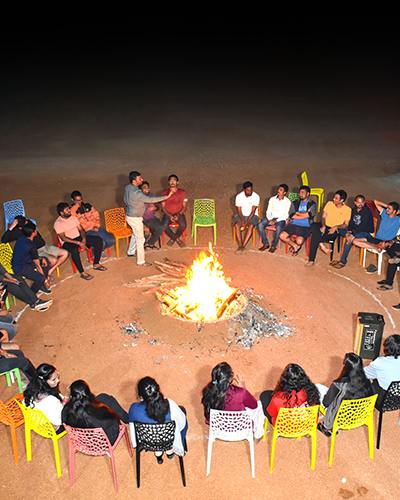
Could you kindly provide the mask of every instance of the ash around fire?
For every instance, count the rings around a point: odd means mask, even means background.
[[[128,335],[132,336],[136,338],[140,335],[148,335],[148,332],[143,328],[142,328],[137,322],[133,321],[126,325],[120,325],[122,332]]]
[[[262,296],[255,294],[252,289],[247,289],[243,291],[248,298],[248,305],[244,310],[230,321],[228,344],[234,343],[245,348],[250,348],[262,338],[269,337],[284,338],[293,335],[293,330],[290,326],[283,323],[271,312],[265,309],[261,304]]]

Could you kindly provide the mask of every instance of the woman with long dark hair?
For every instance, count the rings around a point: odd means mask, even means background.
[[[240,387],[233,384],[234,378],[234,373],[230,365],[225,362],[221,362],[212,369],[211,376],[211,380],[203,390],[202,395],[202,402],[204,409],[204,415],[207,423],[209,422],[210,410],[212,409],[230,411],[242,411],[248,408],[253,409],[257,408],[257,400],[244,387]]]
[[[307,406],[319,405],[320,401],[320,396],[317,387],[311,381],[302,367],[297,364],[292,363],[287,365],[283,371],[274,391],[268,390],[263,392],[260,397],[264,413],[270,423],[275,424],[280,408],[293,408]]]
[[[338,378],[334,380],[330,387],[323,398],[322,404],[326,408],[326,412],[323,423],[318,424],[319,430],[330,437],[334,419],[342,400],[360,399],[371,396],[373,393],[372,387],[364,372],[362,358],[354,353],[346,353],[344,358],[342,370]]]
[[[85,381],[81,380],[77,380],[70,385],[70,399],[65,405],[62,412],[62,422],[72,427],[81,428],[103,428],[111,444],[114,444],[119,434],[120,419],[127,423],[127,415],[116,400],[111,395],[101,394],[96,398]]]
[[[175,430],[175,437],[172,449],[166,452],[167,458],[172,458],[174,453],[183,457],[185,450],[186,434],[188,426],[184,408],[180,407],[172,400],[164,397],[156,380],[151,377],[147,376],[139,380],[138,385],[138,395],[142,402],[132,404],[129,411],[130,433],[133,446],[136,447],[136,439],[134,426],[134,422],[147,423],[163,423],[173,421],[176,423]],[[163,464],[162,452],[155,452],[156,459],[159,464]]]
[[[56,368],[50,364],[42,363],[36,369],[36,375],[29,383],[24,392],[24,404],[29,407],[41,410],[58,431],[62,431],[61,413],[63,408],[64,398],[60,393],[59,388],[60,377]]]

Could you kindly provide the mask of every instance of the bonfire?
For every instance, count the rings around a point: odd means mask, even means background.
[[[168,290],[164,289],[155,292],[162,305],[162,313],[174,316],[183,319],[201,323],[206,322],[212,322],[231,317],[242,310],[246,303],[246,299],[237,289],[230,286],[229,281],[225,276],[223,268],[210,242],[208,252],[202,251],[185,273],[185,285]]]

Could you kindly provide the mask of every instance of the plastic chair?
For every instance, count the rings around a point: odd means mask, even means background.
[[[300,439],[305,436],[311,436],[311,462],[310,466],[311,470],[315,470],[316,454],[317,428],[318,421],[319,405],[314,406],[294,408],[280,408],[278,414],[273,430],[270,461],[270,473],[272,474],[274,466],[276,442],[278,437],[291,438],[296,438]],[[268,424],[268,419],[265,419],[263,441],[265,441]]]
[[[173,421],[162,424],[155,424],[134,422],[135,433],[137,446],[136,447],[136,471],[137,487],[140,488],[140,454],[142,450],[153,452],[165,452],[172,449],[174,439],[176,422]],[[186,486],[185,472],[184,467],[183,457],[179,456],[179,462],[182,482],[184,487]],[[184,444],[184,448],[187,452],[187,446],[185,441]]]
[[[6,270],[9,274],[13,275],[14,273],[12,266],[13,249],[9,243],[0,243],[0,263]],[[8,296],[11,296],[15,306],[16,302],[15,297],[8,292],[6,298],[5,303],[7,310],[10,309],[10,304]]]
[[[86,252],[87,258],[88,263],[93,263],[94,259],[93,253],[91,248],[86,248]],[[62,248],[63,242],[55,232],[56,238],[56,243],[59,248]],[[72,258],[70,259],[73,272],[74,274],[78,271],[72,259]],[[79,249],[79,253],[81,253],[85,251],[84,249],[80,248]],[[55,270],[58,271],[59,267]]]
[[[362,267],[366,268],[366,260],[367,252],[378,255],[377,256],[377,274],[381,276],[383,264],[383,254],[387,252],[384,249],[379,252],[377,250],[369,248],[361,248],[360,251],[360,261],[362,261]]]
[[[381,432],[382,428],[383,414],[386,412],[400,410],[400,381],[393,381],[388,388],[382,402],[379,406],[377,404],[376,406],[377,411],[378,409],[379,415],[376,449],[380,449]]]
[[[329,457],[329,466],[332,466],[334,450],[337,433],[338,429],[351,430],[366,425],[368,429],[369,455],[372,460],[374,457],[374,437],[373,439],[374,428],[373,417],[374,407],[377,397],[377,393],[375,395],[365,398],[350,400],[342,400],[338,410],[333,424]]]
[[[299,194],[294,192],[290,192],[287,194],[287,198],[293,203],[295,201],[299,200],[300,198]]]
[[[129,453],[132,457],[132,452],[125,424],[120,424],[119,429],[119,434],[114,444],[112,446],[107,436],[102,428],[91,428],[86,429],[76,428],[66,425],[67,435],[69,447],[69,465],[70,485],[72,486],[75,481],[75,454],[78,452],[88,455],[97,456],[102,456],[106,455],[110,458],[112,469],[113,480],[115,491],[118,492],[118,481],[117,476],[114,451],[124,435],[127,443]]]
[[[197,227],[213,227],[214,245],[215,247],[216,243],[216,226],[215,201],[214,199],[195,199],[194,202],[193,218],[192,223],[192,237],[194,240],[194,245],[196,245],[197,237]]]
[[[119,239],[126,239],[128,247],[129,243],[129,239],[132,234],[131,228],[127,225],[126,220],[126,214],[124,208],[112,208],[104,211],[105,226],[105,230],[113,234],[115,238],[115,248],[116,256],[119,257]]]
[[[0,376],[6,375],[6,383],[9,388],[13,382],[16,380],[17,382],[19,394],[23,392],[22,381],[20,371],[17,367],[8,371],[0,373]],[[15,375],[15,380],[14,378]]]
[[[4,403],[0,399],[0,422],[10,427],[11,438],[13,453],[15,464],[18,464],[19,460],[16,430],[19,427],[24,423],[24,418],[22,413],[17,403],[16,399],[22,400],[23,396],[22,394],[19,394]]]
[[[251,417],[247,411],[225,411],[210,409],[210,424],[208,446],[206,475],[210,475],[213,442],[217,439],[228,441],[240,441],[245,440],[249,441],[250,451],[251,467],[252,477],[255,477],[254,441],[253,434],[253,425]]]
[[[57,478],[60,478],[62,474],[60,460],[59,448],[58,441],[66,434],[66,430],[58,434],[57,435],[54,427],[47,418],[42,411],[27,407],[22,403],[18,401],[17,402],[23,414],[25,423],[25,441],[27,461],[30,462],[32,459],[31,432],[32,431],[47,439],[51,439],[53,443],[54,454],[57,474]]]
[[[323,207],[324,201],[324,196],[325,192],[324,188],[319,187],[313,188],[310,187],[310,195],[313,196],[313,195],[317,197],[317,204],[318,212],[320,212],[322,205]],[[301,180],[303,185],[305,185],[309,186],[308,176],[307,171],[303,171],[301,174]]]
[[[5,229],[6,231],[10,223],[14,220],[17,215],[25,216],[25,211],[23,201],[20,199],[17,199],[4,202],[3,205],[5,220]]]

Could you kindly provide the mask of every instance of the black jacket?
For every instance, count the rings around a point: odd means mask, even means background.
[[[371,233],[374,231],[374,227],[373,216],[371,210],[365,205],[359,213],[355,207],[352,208],[351,217],[348,228],[348,230],[355,234],[363,232]]]

